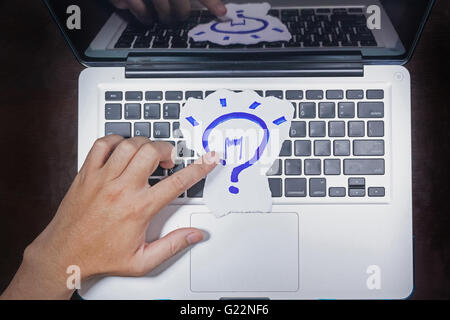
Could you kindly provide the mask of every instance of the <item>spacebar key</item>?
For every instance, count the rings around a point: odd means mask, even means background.
[[[385,159],[344,159],[344,174],[347,175],[385,175]]]

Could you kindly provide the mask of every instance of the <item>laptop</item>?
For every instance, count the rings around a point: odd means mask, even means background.
[[[198,3],[193,0],[190,16],[185,20],[166,25],[157,21],[144,25],[128,12],[114,8],[109,1],[78,1],[44,0],[78,60],[87,67],[79,76],[78,127],[78,169],[82,165],[89,150],[97,138],[111,134],[119,134],[125,137],[145,136],[152,140],[164,140],[173,144],[181,160],[172,171],[159,168],[148,178],[151,186],[190,163],[197,155],[183,147],[184,139],[179,127],[181,109],[188,98],[204,98],[218,89],[252,90],[264,97],[273,96],[290,101],[295,112],[288,138],[282,145],[279,157],[267,173],[273,202],[273,213],[233,213],[219,219],[209,212],[202,200],[204,181],[200,181],[159,213],[151,222],[146,238],[151,241],[179,227],[192,226],[206,231],[208,239],[172,258],[144,277],[104,277],[86,281],[79,292],[84,299],[399,299],[409,298],[413,290],[413,252],[411,166],[410,75],[403,66],[411,57],[434,1],[378,0],[291,0],[267,1],[272,6],[269,14],[279,18],[292,34],[291,40],[244,44],[220,45],[206,41],[195,42],[187,34],[191,28],[216,18]],[[78,7],[81,19],[78,25],[67,20],[78,11],[70,5]],[[258,3],[249,0],[234,3]]]

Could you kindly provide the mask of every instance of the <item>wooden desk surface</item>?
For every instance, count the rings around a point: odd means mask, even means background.
[[[0,3],[1,20],[0,57],[2,64],[0,71],[0,229],[0,292],[4,290],[19,266],[24,248],[39,234],[50,221],[76,173],[77,137],[77,78],[83,68],[74,58],[41,1],[28,1],[25,7],[21,1],[5,1]],[[412,298],[425,299],[450,299],[450,162],[450,129],[450,84],[449,78],[450,30],[450,6],[447,0],[438,0],[413,59],[407,66],[412,76],[412,119],[414,224],[415,244],[415,290]]]

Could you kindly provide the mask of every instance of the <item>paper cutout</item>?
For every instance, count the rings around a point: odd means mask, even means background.
[[[185,139],[187,147],[202,155],[210,151],[217,151],[222,157],[217,167],[207,176],[203,194],[203,200],[210,210],[218,217],[233,212],[271,212],[272,200],[266,173],[278,157],[281,148],[282,142],[288,138],[290,123],[293,118],[294,110],[290,102],[273,97],[261,97],[254,91],[235,92],[221,89],[211,94],[205,100],[190,98],[181,110],[180,123],[180,128]]]
[[[220,45],[243,44],[255,44],[261,42],[289,41],[292,37],[286,26],[277,18],[268,14],[271,7],[269,3],[253,3],[239,5],[230,3],[226,5],[228,21],[224,21],[214,20],[208,23],[199,25],[190,30],[188,34],[194,41],[209,41]]]

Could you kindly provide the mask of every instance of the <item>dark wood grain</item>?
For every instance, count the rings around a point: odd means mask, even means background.
[[[50,221],[76,173],[77,135],[77,79],[83,67],[77,63],[64,41],[43,4],[39,1],[3,1],[0,5],[0,24],[2,32],[0,39],[0,91],[1,95],[0,144],[0,293],[6,287],[20,264],[23,250],[43,229]],[[439,0],[436,5],[413,59],[407,66],[412,76],[413,180],[415,252],[415,291],[412,298],[427,299],[450,298],[450,207],[449,202],[450,186],[450,129],[450,91],[449,80],[450,8],[448,0]]]

